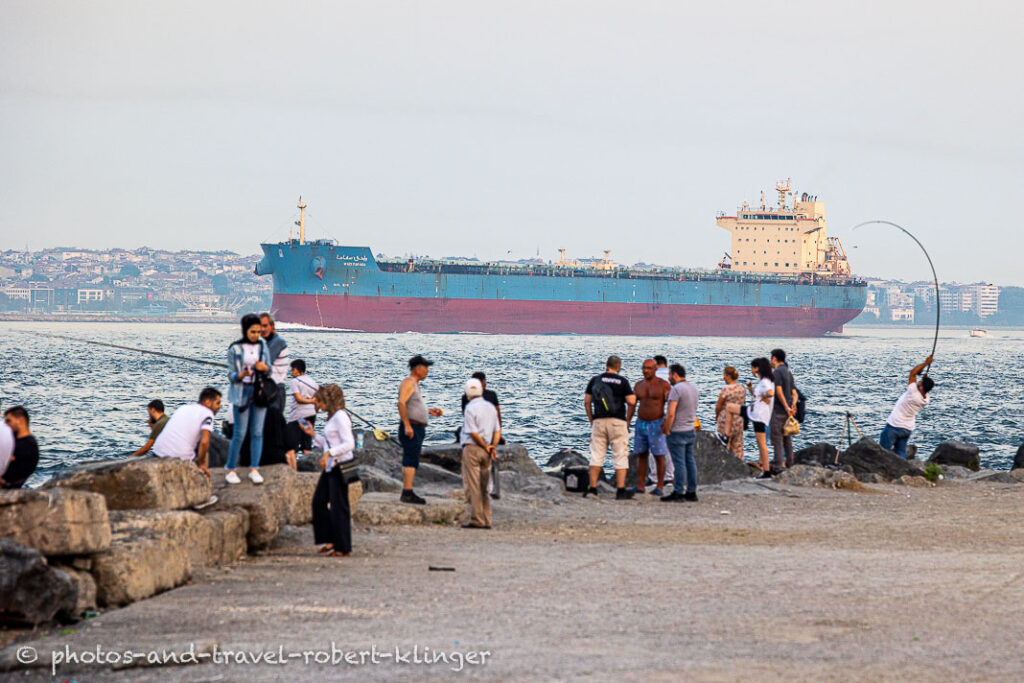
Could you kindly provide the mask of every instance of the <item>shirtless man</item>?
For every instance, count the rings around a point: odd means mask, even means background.
[[[630,404],[627,417],[627,425],[631,422],[634,411],[638,414],[634,439],[634,452],[637,464],[637,485],[633,491],[637,493],[644,493],[648,467],[648,452],[654,457],[657,476],[657,487],[652,491],[652,495],[661,496],[665,477],[665,457],[667,453],[666,437],[662,432],[662,427],[666,402],[671,388],[669,383],[656,376],[657,365],[654,359],[646,359],[642,365],[643,379],[635,385],[634,390],[637,400],[635,406]]]

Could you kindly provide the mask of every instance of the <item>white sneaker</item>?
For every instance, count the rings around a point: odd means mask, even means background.
[[[264,479],[256,469],[251,469],[248,476],[251,482],[255,485],[259,485],[264,483]]]
[[[238,484],[242,482],[235,471],[229,471],[225,477],[225,481],[229,484]]]

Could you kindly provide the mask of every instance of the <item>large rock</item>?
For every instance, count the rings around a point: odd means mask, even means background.
[[[353,517],[354,522],[367,525],[413,525],[434,523],[446,525],[462,520],[466,512],[465,504],[456,500],[427,497],[427,505],[419,505],[400,503],[396,494],[370,493],[364,495]]]
[[[295,478],[298,474],[286,465],[272,465],[259,468],[265,480],[263,485],[254,485],[247,479],[247,472],[241,471],[242,483],[231,486],[224,481],[225,471],[213,470],[213,482],[219,499],[213,509],[224,510],[236,507],[246,510],[249,520],[247,539],[249,551],[266,549],[276,537],[284,525],[289,523],[290,516],[298,513],[300,501],[293,499],[299,497],[301,487],[296,485]],[[308,500],[307,507],[311,508]]]
[[[584,467],[589,467],[589,457],[582,454],[572,449],[563,449],[550,457],[544,466],[547,468]]]
[[[979,447],[970,443],[959,441],[946,441],[940,443],[929,458],[929,462],[933,462],[943,465],[954,465],[964,467],[976,472],[980,470],[980,462]]]
[[[192,567],[219,566],[232,563],[245,555],[248,526],[248,513],[239,507],[226,510],[205,511],[201,514],[190,510],[115,511],[111,513],[111,522],[115,535],[126,537],[139,530],[150,529],[164,534],[188,553]]]
[[[1013,470],[1021,469],[1024,468],[1024,445],[1021,445],[1018,449],[1015,455],[1012,467]]]
[[[172,458],[163,458],[146,456],[112,461],[103,461],[70,468],[59,474],[45,484],[43,488],[60,487],[90,491],[103,495],[106,499],[107,508],[113,510],[138,509],[184,509],[207,502],[212,492],[211,483],[205,475],[193,462]]]
[[[216,433],[211,433],[208,454],[208,466],[212,468],[217,467],[224,467],[227,461],[229,453],[230,440]]]
[[[76,581],[65,572],[49,566],[41,553],[37,550],[26,547],[8,538],[0,539],[0,620],[35,625],[51,621],[57,616],[74,616],[78,598],[78,586]]]
[[[502,471],[514,471],[530,477],[544,475],[543,471],[529,454],[528,450],[522,445],[509,443],[505,445],[498,446],[497,453],[498,468]]]
[[[831,443],[818,442],[794,452],[794,464],[829,465],[834,465],[836,461],[837,450]]]
[[[443,468],[448,471],[457,474],[461,474],[462,450],[462,445],[455,443],[449,444],[435,444],[425,445],[421,452],[421,463],[428,463]]]
[[[1004,471],[998,471],[984,470],[968,478],[972,481],[981,481],[993,483],[1017,484],[1021,482],[1010,472]]]
[[[95,580],[90,572],[63,565],[55,565],[55,567],[69,576],[77,586],[77,597],[76,604],[72,613],[76,616],[81,615],[84,611],[97,609],[97,588]]]
[[[445,486],[458,487],[462,486],[462,478],[460,473],[455,473],[439,466],[428,463],[421,463],[417,470],[415,480],[416,484],[432,484]]]
[[[710,485],[719,484],[724,481],[747,478],[751,476],[750,469],[745,463],[730,452],[711,432],[702,431],[697,434],[694,450],[697,467],[699,485]]]
[[[402,482],[379,469],[375,467],[366,465],[360,465],[357,470],[360,479],[366,492],[400,492],[402,489]]]
[[[148,528],[126,530],[115,534],[109,550],[94,557],[92,572],[97,584],[97,601],[102,606],[122,606],[148,597],[183,584],[192,577],[192,567],[188,550],[177,543],[165,534]]]
[[[779,483],[805,487],[819,487],[836,489],[863,490],[863,484],[853,475],[845,471],[804,464],[795,464],[794,466],[786,469],[776,479]]]
[[[209,561],[212,566],[221,566],[231,564],[243,558],[247,552],[247,536],[249,528],[249,519],[248,512],[244,509],[236,507],[224,510],[205,510],[201,513],[211,526],[211,545]]]
[[[854,443],[840,454],[839,463],[851,467],[858,480],[865,481],[865,475],[876,475],[885,480],[894,480],[906,475],[915,476],[919,472],[904,460],[891,451],[885,449],[872,439],[865,437]]]
[[[971,477],[975,473],[964,467],[953,465],[942,466],[943,473],[947,479],[966,479]]]
[[[112,541],[106,503],[102,495],[83,491],[59,489],[45,490],[19,489],[0,491],[0,537],[9,538],[21,544],[38,550],[45,555],[73,555],[94,553],[107,549]]]
[[[518,472],[508,470],[499,472],[501,494],[510,493],[538,499],[555,504],[565,503],[565,490],[563,481],[549,476],[527,476]]]

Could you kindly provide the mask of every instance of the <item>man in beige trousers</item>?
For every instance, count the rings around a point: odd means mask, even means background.
[[[472,378],[465,384],[465,393],[469,401],[466,406],[460,440],[463,448],[462,455],[462,472],[464,487],[471,512],[471,520],[462,528],[479,529],[491,529],[491,512],[490,499],[487,492],[492,460],[497,460],[496,448],[501,438],[501,432],[497,412],[494,406],[482,398],[483,386],[478,379]]]

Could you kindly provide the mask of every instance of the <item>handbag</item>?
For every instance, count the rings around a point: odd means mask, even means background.
[[[783,436],[789,437],[799,435],[801,431],[800,425],[794,416],[789,416],[784,424],[782,432],[783,432]]]
[[[258,407],[265,407],[273,405],[277,402],[280,390],[278,386],[271,377],[261,372],[257,371],[253,376],[253,396],[252,403]]]

